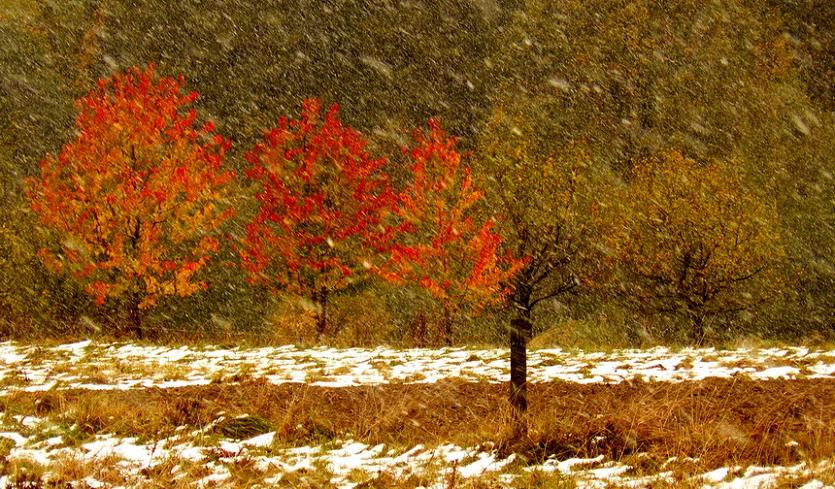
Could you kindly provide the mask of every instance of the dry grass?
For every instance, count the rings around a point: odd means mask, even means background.
[[[646,453],[661,460],[674,456],[698,458],[704,469],[727,465],[766,464],[789,464],[805,459],[821,459],[835,454],[835,414],[825,407],[835,399],[835,383],[828,381],[794,381],[778,380],[761,382],[739,379],[725,380],[713,379],[699,382],[664,384],[635,382],[609,386],[582,386],[559,384],[544,386],[543,392],[534,391],[534,398],[547,398],[548,402],[534,413],[530,420],[531,438],[523,443],[523,449],[564,457],[605,455],[613,459],[620,459],[633,453]]]
[[[61,457],[52,464],[49,479],[51,484],[65,484],[69,486],[71,482],[80,480],[86,477],[92,477],[111,486],[123,486],[127,481],[120,473],[115,465],[120,459],[114,456],[99,458],[92,460],[70,455],[66,455]]]
[[[188,489],[196,486],[196,482],[212,473],[212,471],[203,464],[191,462],[175,456],[171,456],[160,463],[158,463],[153,466],[142,470],[141,475],[145,478],[139,480],[134,487],[152,489],[166,488],[169,489]]]
[[[351,438],[372,444],[383,443],[396,446],[431,445],[452,442],[466,447],[492,442],[504,452],[517,451],[533,462],[555,454],[558,458],[606,456],[616,460],[645,452],[648,471],[672,456],[699,458],[698,468],[682,464],[676,469],[685,474],[727,465],[786,464],[835,456],[835,380],[752,381],[741,378],[679,383],[625,383],[614,385],[582,385],[559,382],[531,386],[530,436],[524,440],[512,439],[505,385],[448,381],[435,384],[400,384],[336,388],[314,387],[302,384],[272,385],[264,381],[251,379],[236,385],[223,384],[175,389],[152,389],[125,391],[56,391],[41,393],[17,393],[2,400],[3,411],[44,415],[65,426],[77,426],[81,431],[81,440],[103,432],[152,440],[175,432],[176,427],[202,428],[222,416],[227,420],[214,427],[217,435],[243,439],[265,431],[275,431],[278,445],[322,444],[337,438]]]

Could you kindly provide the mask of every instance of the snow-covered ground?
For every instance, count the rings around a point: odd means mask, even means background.
[[[55,347],[29,346],[10,342],[0,343],[0,395],[16,390],[33,391],[72,388],[96,390],[157,387],[164,388],[198,385],[245,376],[263,378],[272,383],[302,382],[312,385],[333,387],[390,383],[429,383],[452,378],[470,381],[505,382],[509,379],[509,352],[505,349],[472,349],[454,348],[401,350],[384,347],[370,349],[298,348],[294,346],[237,349],[142,346],[130,344],[109,345],[84,341]],[[529,378],[532,383],[560,380],[581,383],[615,383],[631,379],[650,381],[682,381],[742,375],[758,380],[778,378],[835,378],[835,351],[811,350],[801,347],[742,350],[684,349],[675,351],[662,347],[645,350],[617,350],[605,353],[546,349],[529,351]]]
[[[340,440],[321,446],[284,446],[273,441],[274,433],[266,433],[244,441],[210,436],[211,424],[193,432],[184,428],[175,435],[155,441],[101,434],[80,444],[65,439],[67,431],[33,415],[5,415],[0,418],[0,447],[5,446],[5,462],[33,461],[46,469],[46,475],[59,473],[67,462],[90,468],[77,487],[135,487],[154,473],[164,472],[170,480],[190,480],[193,487],[242,487],[239,476],[243,467],[257,478],[252,488],[312,476],[318,483],[348,489],[386,473],[396,481],[419,476],[426,487],[447,487],[451,478],[485,477],[497,484],[508,484],[531,473],[569,475],[579,487],[644,487],[661,482],[708,488],[767,488],[788,477],[805,489],[828,487],[816,474],[835,474],[835,460],[784,467],[727,467],[675,480],[665,464],[655,473],[647,474],[638,468],[604,458],[557,460],[528,464],[512,457],[500,458],[488,447],[468,448],[451,445],[402,447],[370,446],[351,440]],[[351,349],[281,347],[236,349],[145,346],[130,344],[104,344],[86,341],[49,347],[8,342],[0,344],[0,397],[16,392],[58,389],[117,389],[164,388],[264,378],[273,383],[299,382],[332,387],[391,383],[427,383],[450,379],[497,383],[509,380],[508,350],[451,348],[398,350],[389,348]],[[654,348],[647,350],[623,350],[604,353],[548,349],[529,352],[529,375],[533,382],[560,380],[582,383],[615,383],[630,379],[673,382],[719,377],[745,376],[757,380],[777,378],[835,378],[835,351],[815,351],[804,348],[736,350]],[[0,476],[0,489],[7,487],[11,477]],[[107,473],[96,468],[112,467]]]
[[[406,449],[391,448],[383,445],[370,446],[350,440],[319,446],[303,446],[275,449],[273,442],[274,433],[266,433],[244,441],[220,440],[211,446],[195,446],[195,433],[142,443],[133,438],[101,436],[78,447],[60,448],[62,441],[59,436],[45,439],[41,436],[27,437],[18,433],[4,432],[0,437],[13,440],[16,446],[9,454],[9,460],[29,459],[47,467],[69,460],[114,468],[117,472],[108,474],[109,481],[97,479],[95,475],[89,475],[79,481],[79,487],[129,487],[140,484],[155,467],[163,467],[172,481],[191,477],[193,487],[237,487],[242,485],[235,477],[235,467],[244,462],[252,474],[259,474],[259,482],[246,487],[269,487],[280,482],[309,476],[320,484],[347,489],[353,488],[384,473],[396,481],[406,481],[411,475],[427,481],[425,487],[442,489],[449,486],[450,479],[486,478],[496,483],[510,484],[527,473],[558,474],[571,478],[578,488],[645,487],[662,482],[673,488],[677,481],[670,470],[664,469],[676,459],[669,459],[657,474],[641,475],[629,465],[604,460],[603,456],[588,459],[574,458],[566,460],[549,459],[539,464],[518,464],[515,455],[500,459],[493,451],[463,448],[453,445],[426,447],[419,445]],[[785,477],[801,482],[791,486],[807,489],[831,488],[813,476],[835,467],[831,460],[811,466],[804,463],[786,467],[728,467],[690,476],[677,482],[693,487],[730,489],[769,487]],[[201,466],[200,478],[194,478],[194,466]],[[0,488],[5,488],[9,477],[0,477]],[[28,423],[39,423],[38,419],[30,418]]]

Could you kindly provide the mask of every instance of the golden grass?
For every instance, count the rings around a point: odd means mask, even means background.
[[[754,381],[738,378],[676,383],[631,382],[614,385],[582,385],[560,382],[531,385],[531,410],[528,417],[529,435],[524,439],[513,439],[512,412],[506,401],[506,385],[453,381],[430,384],[401,384],[332,388],[293,384],[274,385],[253,378],[238,384],[218,384],[170,389],[148,389],[128,391],[59,391],[13,394],[2,400],[3,411],[36,414],[81,430],[80,442],[97,434],[106,433],[150,439],[171,435],[181,426],[198,430],[223,417],[205,436],[247,438],[266,431],[276,431],[276,446],[325,444],[333,440],[351,438],[371,444],[383,443],[405,447],[453,443],[463,446],[496,446],[504,453],[517,452],[533,463],[552,455],[560,458],[605,456],[617,461],[643,452],[643,467],[649,472],[671,457],[699,459],[697,467],[679,463],[676,469],[684,475],[727,465],[783,465],[835,456],[835,380],[782,380]]]

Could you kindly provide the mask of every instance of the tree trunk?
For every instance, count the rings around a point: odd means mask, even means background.
[[[140,277],[136,274],[129,294],[128,307],[128,326],[132,334],[139,339],[143,339],[142,320],[142,312],[140,306]],[[132,230],[129,236],[131,248],[135,254],[138,249],[142,226],[142,220],[137,217]],[[131,146],[131,155],[134,166],[136,163],[135,147]]]
[[[510,321],[510,375],[511,373],[509,399],[514,411],[514,435],[519,438],[527,435],[527,424],[525,420],[525,415],[528,406],[527,397],[527,345],[532,333],[532,288],[530,284],[530,274],[523,272],[516,277],[513,303],[518,309],[517,317]]]
[[[452,346],[453,343],[452,338],[452,313],[450,308],[448,304],[444,301],[443,308],[443,313],[441,327],[441,334],[443,343],[447,346]]]
[[[138,339],[143,339],[142,318],[142,312],[140,306],[140,299],[138,291],[131,291],[127,305],[128,333],[134,336]]]
[[[528,429],[526,413],[528,407],[527,388],[527,345],[532,332],[531,309],[528,296],[520,305],[522,307],[517,318],[511,320],[510,341],[510,369],[511,373],[509,398],[513,409],[513,439],[520,440],[526,438],[528,433]]]
[[[692,326],[691,333],[692,339],[696,346],[701,346],[704,342],[705,338],[704,319],[702,315],[697,311],[692,314]]]
[[[418,316],[414,325],[412,329],[412,339],[415,346],[421,347],[426,346],[427,342],[427,336],[428,332],[427,327],[427,319],[425,313],[421,311]]]
[[[510,340],[510,371],[511,375],[510,392],[510,401],[517,413],[522,414],[526,412],[528,406],[527,397],[527,345],[531,335],[532,328],[530,307],[520,311],[519,316],[511,321]]]
[[[313,300],[316,305],[316,310],[315,317],[316,323],[317,339],[322,339],[327,329],[327,310],[329,290],[323,286],[319,291],[313,293]]]

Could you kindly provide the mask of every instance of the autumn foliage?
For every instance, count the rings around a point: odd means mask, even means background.
[[[426,289],[443,304],[447,315],[463,299],[480,305],[500,299],[515,262],[497,254],[501,239],[494,231],[492,218],[480,221],[474,217],[474,206],[482,194],[474,187],[471,174],[462,164],[456,140],[448,136],[436,121],[430,121],[428,132],[415,132],[414,147],[404,150],[409,162],[407,184],[398,193],[392,188],[387,159],[371,157],[362,134],[340,122],[337,105],[323,112],[318,100],[306,100],[298,119],[283,118],[246,157],[252,166],[247,175],[258,184],[258,212],[248,226],[241,252],[242,263],[253,281],[311,299],[319,336],[326,332],[328,299],[334,291],[363,278],[378,276],[395,283],[414,283]]]
[[[161,297],[169,295],[187,296],[207,286],[199,274],[218,247],[217,230],[232,212],[225,200],[225,189],[234,175],[222,169],[222,161],[231,143],[215,133],[211,121],[199,127],[197,113],[192,106],[198,94],[184,92],[184,80],[158,76],[153,66],[143,69],[134,68],[98,82],[98,87],[76,103],[80,112],[76,120],[77,137],[63,146],[58,156],[49,155],[40,162],[40,176],[28,181],[28,194],[32,208],[44,225],[55,232],[60,243],[55,250],[42,249],[41,256],[49,267],[69,274],[84,283],[87,291],[101,304],[108,298],[125,299],[131,326],[140,331],[140,310],[149,308]]]
[[[515,316],[510,322],[511,376],[511,403],[520,412],[527,410],[527,345],[533,334],[537,307],[574,295],[596,289],[609,280],[614,263],[604,244],[612,233],[612,219],[605,201],[609,185],[605,173],[592,170],[588,153],[580,142],[555,150],[536,132],[540,129],[525,109],[530,100],[518,99],[503,102],[493,115],[483,131],[476,160],[477,168],[487,179],[488,200],[498,207],[503,216],[500,230],[505,239],[504,248],[525,259],[523,265],[513,278],[514,289],[510,299],[514,303]]]
[[[698,342],[704,340],[705,328],[712,318],[751,310],[774,295],[781,285],[778,268],[785,255],[778,230],[776,210],[754,194],[744,190],[738,177],[717,163],[702,164],[673,151],[637,163],[633,171],[629,192],[623,199],[627,205],[623,226],[625,233],[620,244],[620,264],[628,281],[623,292],[640,311],[681,317],[690,323],[692,339]]]
[[[376,265],[379,255],[391,240],[392,229],[383,224],[396,202],[385,171],[386,159],[373,157],[366,151],[366,142],[360,133],[340,121],[338,106],[334,105],[323,112],[320,101],[311,99],[304,102],[299,119],[280,118],[277,127],[266,133],[262,142],[246,155],[251,167],[247,174],[257,185],[258,212],[248,225],[241,253],[242,262],[254,281],[306,297],[314,302],[318,333],[323,334],[327,325],[327,302],[331,293],[361,277]]]
[[[413,145],[403,150],[409,161],[409,182],[401,193],[397,213],[402,225],[395,244],[391,251],[391,258],[381,272],[388,279],[394,282],[412,282],[424,288],[442,304],[444,312],[444,334],[446,341],[451,341],[450,314],[464,303],[478,307],[497,302],[508,292],[510,279],[523,262],[501,253],[502,238],[496,231],[495,218],[479,216],[477,205],[484,195],[474,184],[471,170],[463,164],[463,155],[458,148],[458,141],[446,133],[437,120],[429,120],[427,131],[415,131]]]

